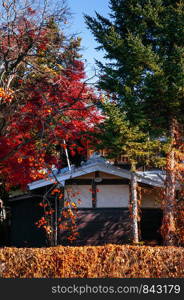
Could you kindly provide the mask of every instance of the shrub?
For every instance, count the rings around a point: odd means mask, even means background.
[[[87,278],[151,278],[184,277],[184,249],[180,247],[154,247],[146,246],[114,245],[109,244],[104,246],[65,247],[61,246],[48,248],[0,248],[0,276],[6,278]]]

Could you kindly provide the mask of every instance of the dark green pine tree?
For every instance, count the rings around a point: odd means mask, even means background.
[[[175,163],[174,159],[175,143],[175,133],[177,125],[184,123],[184,107],[183,103],[184,97],[184,4],[183,0],[110,0],[109,3],[111,10],[110,19],[105,18],[97,13],[95,19],[85,15],[86,22],[99,44],[98,50],[105,50],[106,63],[97,62],[100,76],[98,86],[116,96],[118,106],[126,113],[131,124],[138,125],[145,132],[149,132],[150,137],[156,137],[165,136],[170,142],[169,150],[167,154],[164,216],[163,221],[163,225],[167,223],[164,236],[165,244],[170,245],[174,244],[175,240],[175,221],[174,216],[175,194]]]

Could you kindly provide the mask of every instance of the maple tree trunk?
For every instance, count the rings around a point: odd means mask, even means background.
[[[164,242],[164,245],[171,245],[169,246],[175,245],[176,239],[176,235],[175,214],[176,188],[175,163],[175,153],[174,149],[175,139],[175,120],[172,120],[170,129],[171,139],[172,137],[171,145],[171,149],[167,156],[166,172],[165,191],[165,195],[163,206],[163,221],[161,230]]]
[[[138,205],[137,188],[137,180],[135,172],[132,172],[131,176],[130,187],[130,199],[132,214],[132,227],[133,239],[133,243],[138,243],[139,241],[139,236],[138,219]]]

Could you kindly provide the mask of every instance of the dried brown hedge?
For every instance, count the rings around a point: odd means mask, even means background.
[[[0,277],[9,278],[69,278],[73,277],[84,278],[108,278],[139,278],[184,277],[184,248],[176,247],[161,247],[118,245],[104,245],[106,246],[65,247],[61,246],[49,248],[0,248]]]

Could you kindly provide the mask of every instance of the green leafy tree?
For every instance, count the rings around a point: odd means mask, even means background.
[[[104,122],[100,123],[99,128],[99,133],[95,134],[98,142],[96,145],[96,149],[107,149],[107,158],[117,158],[124,154],[128,159],[130,166],[132,176],[130,182],[130,201],[129,205],[131,217],[132,225],[132,234],[134,243],[138,243],[140,238],[139,222],[140,218],[140,213],[139,201],[137,193],[137,176],[136,172],[137,168],[145,165],[149,166],[157,164],[157,166],[163,166],[165,162],[165,158],[159,155],[164,151],[163,143],[158,140],[150,140],[149,135],[141,131],[139,127],[131,125],[127,117],[125,112],[122,112],[120,108],[114,103],[110,102],[108,100],[101,105],[106,117]]]
[[[166,145],[166,144],[159,140],[151,140],[148,134],[143,132],[138,125],[132,125],[127,118],[127,114],[119,108],[117,104],[110,102],[107,99],[101,106],[105,115],[105,120],[98,125],[99,133],[95,133],[98,141],[96,145],[96,149],[108,149],[107,158],[116,158],[122,155],[126,155],[129,161],[131,170],[134,172],[140,167],[147,165],[149,167],[156,165],[162,167],[165,162],[165,158],[161,154],[164,150],[163,144]]]
[[[149,132],[150,138],[164,137],[171,144],[168,148],[165,167],[166,173],[163,226],[165,245],[173,245],[175,242],[176,230],[174,214],[175,201],[176,197],[175,151],[176,143],[176,128],[184,123],[184,108],[183,104],[184,90],[184,2],[180,0],[109,0],[111,10],[110,19],[105,18],[97,13],[95,18],[86,15],[86,22],[99,44],[98,50],[103,49],[105,52],[106,63],[97,62],[100,72],[99,87],[111,93],[116,99],[117,104],[122,110],[126,112],[127,117],[131,124],[139,126],[143,132]]]

